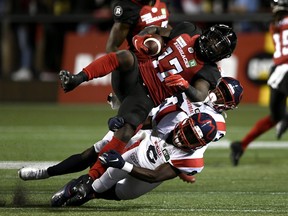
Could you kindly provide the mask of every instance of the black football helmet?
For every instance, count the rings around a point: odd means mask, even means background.
[[[146,5],[150,4],[151,0],[135,0],[138,2],[142,4],[142,5]]]
[[[239,81],[231,77],[222,77],[217,84],[216,88],[214,89],[210,92],[208,97],[214,109],[221,113],[221,112],[232,109],[236,108],[237,106],[240,102],[242,98],[243,92],[243,88]]]
[[[188,118],[177,124],[173,131],[173,145],[185,151],[197,150],[197,149],[202,147],[204,146],[213,140],[216,135],[217,131],[217,127],[214,118],[210,115],[206,113],[198,113],[194,114]]]
[[[288,0],[271,0],[270,3],[272,10],[273,13],[275,13],[279,11],[288,11]]]
[[[198,39],[198,47],[200,54],[200,55],[204,61],[217,62],[223,59],[223,58],[227,58],[230,57],[234,50],[236,46],[237,42],[237,37],[234,31],[229,26],[221,24],[218,24],[211,27],[206,31],[203,32]]]

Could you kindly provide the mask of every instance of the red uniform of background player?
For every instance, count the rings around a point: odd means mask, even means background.
[[[279,1],[271,0],[272,11],[274,14],[274,21],[271,22],[270,27],[270,32],[272,36],[275,48],[273,57],[274,65],[271,69],[270,76],[268,80],[268,84],[270,89],[270,102],[269,100],[270,115],[267,116],[259,120],[242,140],[231,143],[231,161],[234,166],[237,166],[240,158],[243,154],[249,144],[256,138],[275,126],[277,123],[276,130],[276,135],[279,140],[288,127],[288,116],[286,110],[286,103],[288,92],[288,49],[287,45],[288,19],[288,0]]]

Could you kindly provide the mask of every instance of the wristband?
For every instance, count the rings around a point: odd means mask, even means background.
[[[133,168],[133,164],[126,162],[125,162],[124,166],[122,167],[122,171],[123,170],[129,173],[131,172]]]

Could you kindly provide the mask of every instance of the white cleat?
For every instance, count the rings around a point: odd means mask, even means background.
[[[21,168],[18,172],[19,177],[23,180],[33,180],[44,179],[49,178],[49,176],[47,172],[47,169],[30,167],[23,167],[25,168]]]

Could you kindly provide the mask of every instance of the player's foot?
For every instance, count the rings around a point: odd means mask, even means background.
[[[21,168],[18,172],[19,177],[23,180],[36,180],[49,178],[49,176],[47,172],[47,169],[36,168],[30,167],[23,167],[25,168]]]
[[[72,197],[74,195],[71,192],[71,190],[75,185],[77,182],[77,180],[75,179],[73,179],[70,181],[65,185],[58,191],[52,196],[51,201],[51,206],[54,207],[60,207],[65,205],[68,199]]]
[[[185,182],[190,183],[194,183],[196,180],[195,176],[191,175],[188,175],[184,173],[181,173],[177,176],[179,176],[179,178]]]
[[[281,121],[276,125],[276,135],[278,140],[280,140],[283,134],[284,134],[288,127],[288,120],[286,119],[285,119]]]
[[[243,153],[243,149],[241,143],[242,142],[237,141],[232,143],[231,144],[230,146],[231,150],[231,156],[230,154],[231,161],[233,165],[233,166],[237,166],[239,162],[240,158],[241,157]]]

